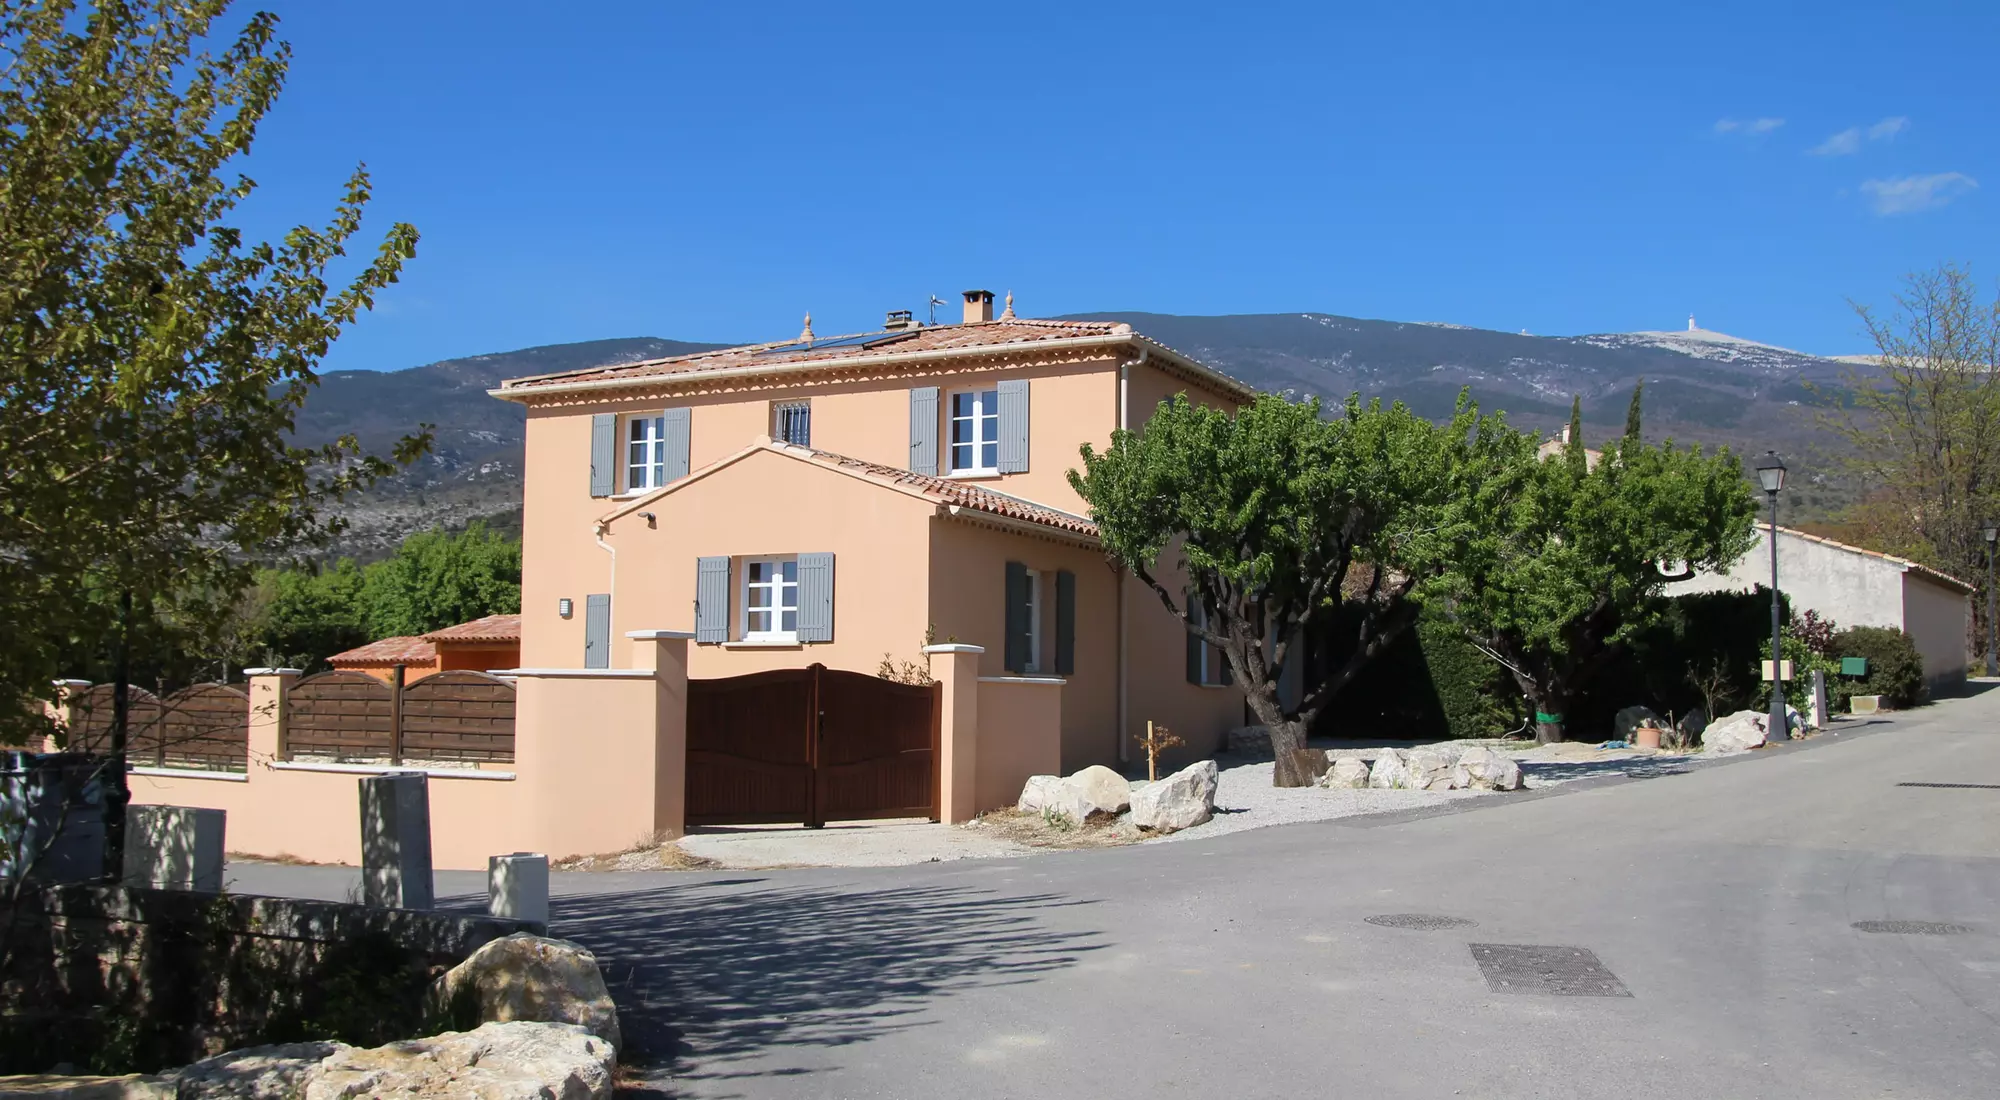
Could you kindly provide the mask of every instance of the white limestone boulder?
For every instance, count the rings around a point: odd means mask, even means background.
[[[530,1021],[579,1025],[617,1048],[622,1042],[617,1013],[593,953],[577,943],[519,932],[488,942],[436,980],[430,988],[427,1007],[433,1019],[462,1029],[490,1022]]]
[[[1131,796],[1132,821],[1139,828],[1159,833],[1168,833],[1202,824],[1212,818],[1218,770],[1214,761],[1205,759],[1134,791]]]
[[[1451,788],[1453,771],[1463,750],[1460,746],[1441,744],[1410,749],[1405,755],[1404,761],[1408,774],[1407,787],[1417,790],[1445,790]]]
[[[1404,750],[1386,749],[1375,760],[1370,770],[1368,786],[1374,789],[1409,789],[1411,785],[1411,774],[1406,764]]]
[[[1456,763],[1452,775],[1452,788],[1459,789],[1508,791],[1520,789],[1523,785],[1520,765],[1510,756],[1484,747],[1471,747],[1462,753]]]
[[[291,1100],[299,1095],[304,1081],[312,1069],[328,1057],[354,1049],[341,1042],[317,1041],[254,1047],[231,1051],[188,1065],[172,1074],[178,1084],[178,1100]]]
[[[1116,771],[1101,765],[1092,765],[1063,779],[1064,784],[1074,788],[1085,807],[1084,817],[1113,816],[1124,813],[1131,805],[1131,784]]]
[[[1026,781],[1016,807],[1022,813],[1043,813],[1057,796],[1064,779],[1057,775],[1033,775]]]
[[[1355,757],[1341,757],[1334,760],[1320,780],[1319,786],[1335,789],[1353,789],[1364,788],[1369,785],[1370,769],[1365,761]]]
[[[1730,755],[1747,751],[1767,743],[1768,716],[1758,711],[1742,710],[1710,723],[1702,733],[1702,754],[1711,756]]]
[[[481,1100],[610,1100],[616,1061],[611,1043],[575,1024],[518,1021],[487,1023],[473,1030],[393,1043],[378,1048],[342,1050],[320,1062],[307,1073],[301,1094],[304,1100],[346,1100],[350,1098],[391,1096],[415,1100],[477,1097]]]

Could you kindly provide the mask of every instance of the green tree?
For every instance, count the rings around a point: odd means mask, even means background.
[[[488,615],[520,611],[521,544],[489,529],[477,521],[456,536],[437,529],[408,536],[393,557],[367,567],[363,599],[367,629],[372,638],[421,634]]]
[[[260,574],[254,597],[260,605],[254,645],[260,647],[259,660],[316,672],[330,655],[364,644],[369,640],[364,573],[352,559],[342,559],[329,568],[268,570]]]
[[[1464,401],[1449,425],[1433,425],[1398,404],[1387,409],[1352,398],[1329,418],[1316,400],[1296,403],[1268,394],[1234,414],[1189,403],[1184,395],[1160,405],[1141,433],[1118,432],[1103,455],[1083,447],[1084,470],[1068,475],[1099,525],[1108,557],[1146,583],[1189,633],[1221,650],[1257,721],[1269,727],[1277,760],[1275,784],[1294,787],[1314,781],[1293,756],[1335,693],[1417,617],[1417,588],[1441,573],[1456,544],[1475,530],[1490,479],[1477,473],[1477,456],[1505,431]],[[1337,617],[1353,641],[1344,661],[1286,706],[1276,689],[1279,675],[1299,638],[1328,629]],[[1159,558],[1172,549],[1181,579],[1162,571]]]
[[[249,244],[227,221],[255,186],[226,167],[247,149],[283,83],[290,48],[275,39],[276,17],[258,12],[231,29],[221,24],[229,0],[100,0],[85,13],[73,0],[0,0],[0,301],[0,622],[0,735],[13,740],[40,730],[39,706],[67,653],[108,652],[116,685],[113,754],[122,752],[126,689],[134,663],[170,650],[210,651],[261,560],[303,554],[339,528],[326,506],[394,469],[347,439],[310,451],[290,444],[295,414],[317,382],[316,366],[334,340],[413,255],[416,231],[399,223],[339,290],[328,281],[359,229],[370,183],[357,168],[324,228],[297,227],[280,242]],[[114,854],[122,840],[123,768],[116,768],[107,828]],[[412,459],[428,442],[422,431],[398,446],[396,458]]]
[[[1628,441],[1639,441],[1642,437],[1642,400],[1644,385],[1643,377],[1636,383],[1628,409],[1624,437]]]
[[[1755,508],[1737,458],[1725,450],[1715,455],[1621,438],[1593,464],[1576,434],[1562,453],[1525,461],[1520,491],[1506,497],[1490,538],[1468,540],[1439,588],[1442,610],[1510,673],[1536,710],[1538,741],[1563,740],[1565,715],[1582,688],[1631,636],[1660,616],[1669,563],[1700,569],[1724,569],[1752,546]]]
[[[1841,390],[1825,392],[1820,422],[1846,445],[1834,454],[1839,469],[1854,484],[1870,488],[1866,498],[1848,516],[1873,548],[1914,558],[1978,586],[1973,604],[1979,642],[1984,640],[1986,562],[1982,526],[2000,515],[2000,297],[1986,299],[1966,267],[1949,264],[1907,276],[1892,309],[1883,314],[1863,304],[1854,306],[1877,349],[1873,364],[1850,371]]]

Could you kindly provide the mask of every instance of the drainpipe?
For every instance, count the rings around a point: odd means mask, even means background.
[[[616,548],[605,541],[604,537],[608,530],[608,521],[595,521],[594,539],[596,545],[610,555],[609,580],[607,586],[608,601],[610,605],[607,615],[607,643],[618,636],[613,628],[617,605],[615,597],[616,573]]]
[[[1128,703],[1128,657],[1126,588],[1130,578],[1129,572],[1121,568],[1116,571],[1116,625],[1117,641],[1116,698],[1117,756],[1121,765],[1131,763]],[[1148,352],[1142,348],[1137,358],[1120,364],[1118,384],[1116,423],[1119,430],[1128,430],[1129,387],[1131,366],[1146,361]]]

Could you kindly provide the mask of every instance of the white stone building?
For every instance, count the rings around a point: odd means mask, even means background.
[[[1933,694],[1952,694],[1962,689],[1967,668],[1972,586],[1917,562],[1778,527],[1779,585],[1796,613],[1810,609],[1844,629],[1853,626],[1892,626],[1909,634],[1923,658],[1925,674]],[[1718,591],[1746,591],[1770,581],[1769,528],[1760,523],[1754,548],[1724,574],[1705,574],[1667,586],[1668,595]]]

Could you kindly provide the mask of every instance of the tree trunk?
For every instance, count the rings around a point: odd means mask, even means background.
[[[1314,785],[1321,777],[1320,773],[1311,770],[1304,754],[1306,736],[1305,723],[1295,720],[1268,723],[1275,760],[1274,775],[1274,787],[1305,787]]]
[[[1531,703],[1536,710],[1535,719],[1536,740],[1540,744],[1563,742],[1566,738],[1565,726],[1567,708],[1571,701],[1567,692],[1549,691],[1539,691],[1530,694]]]

